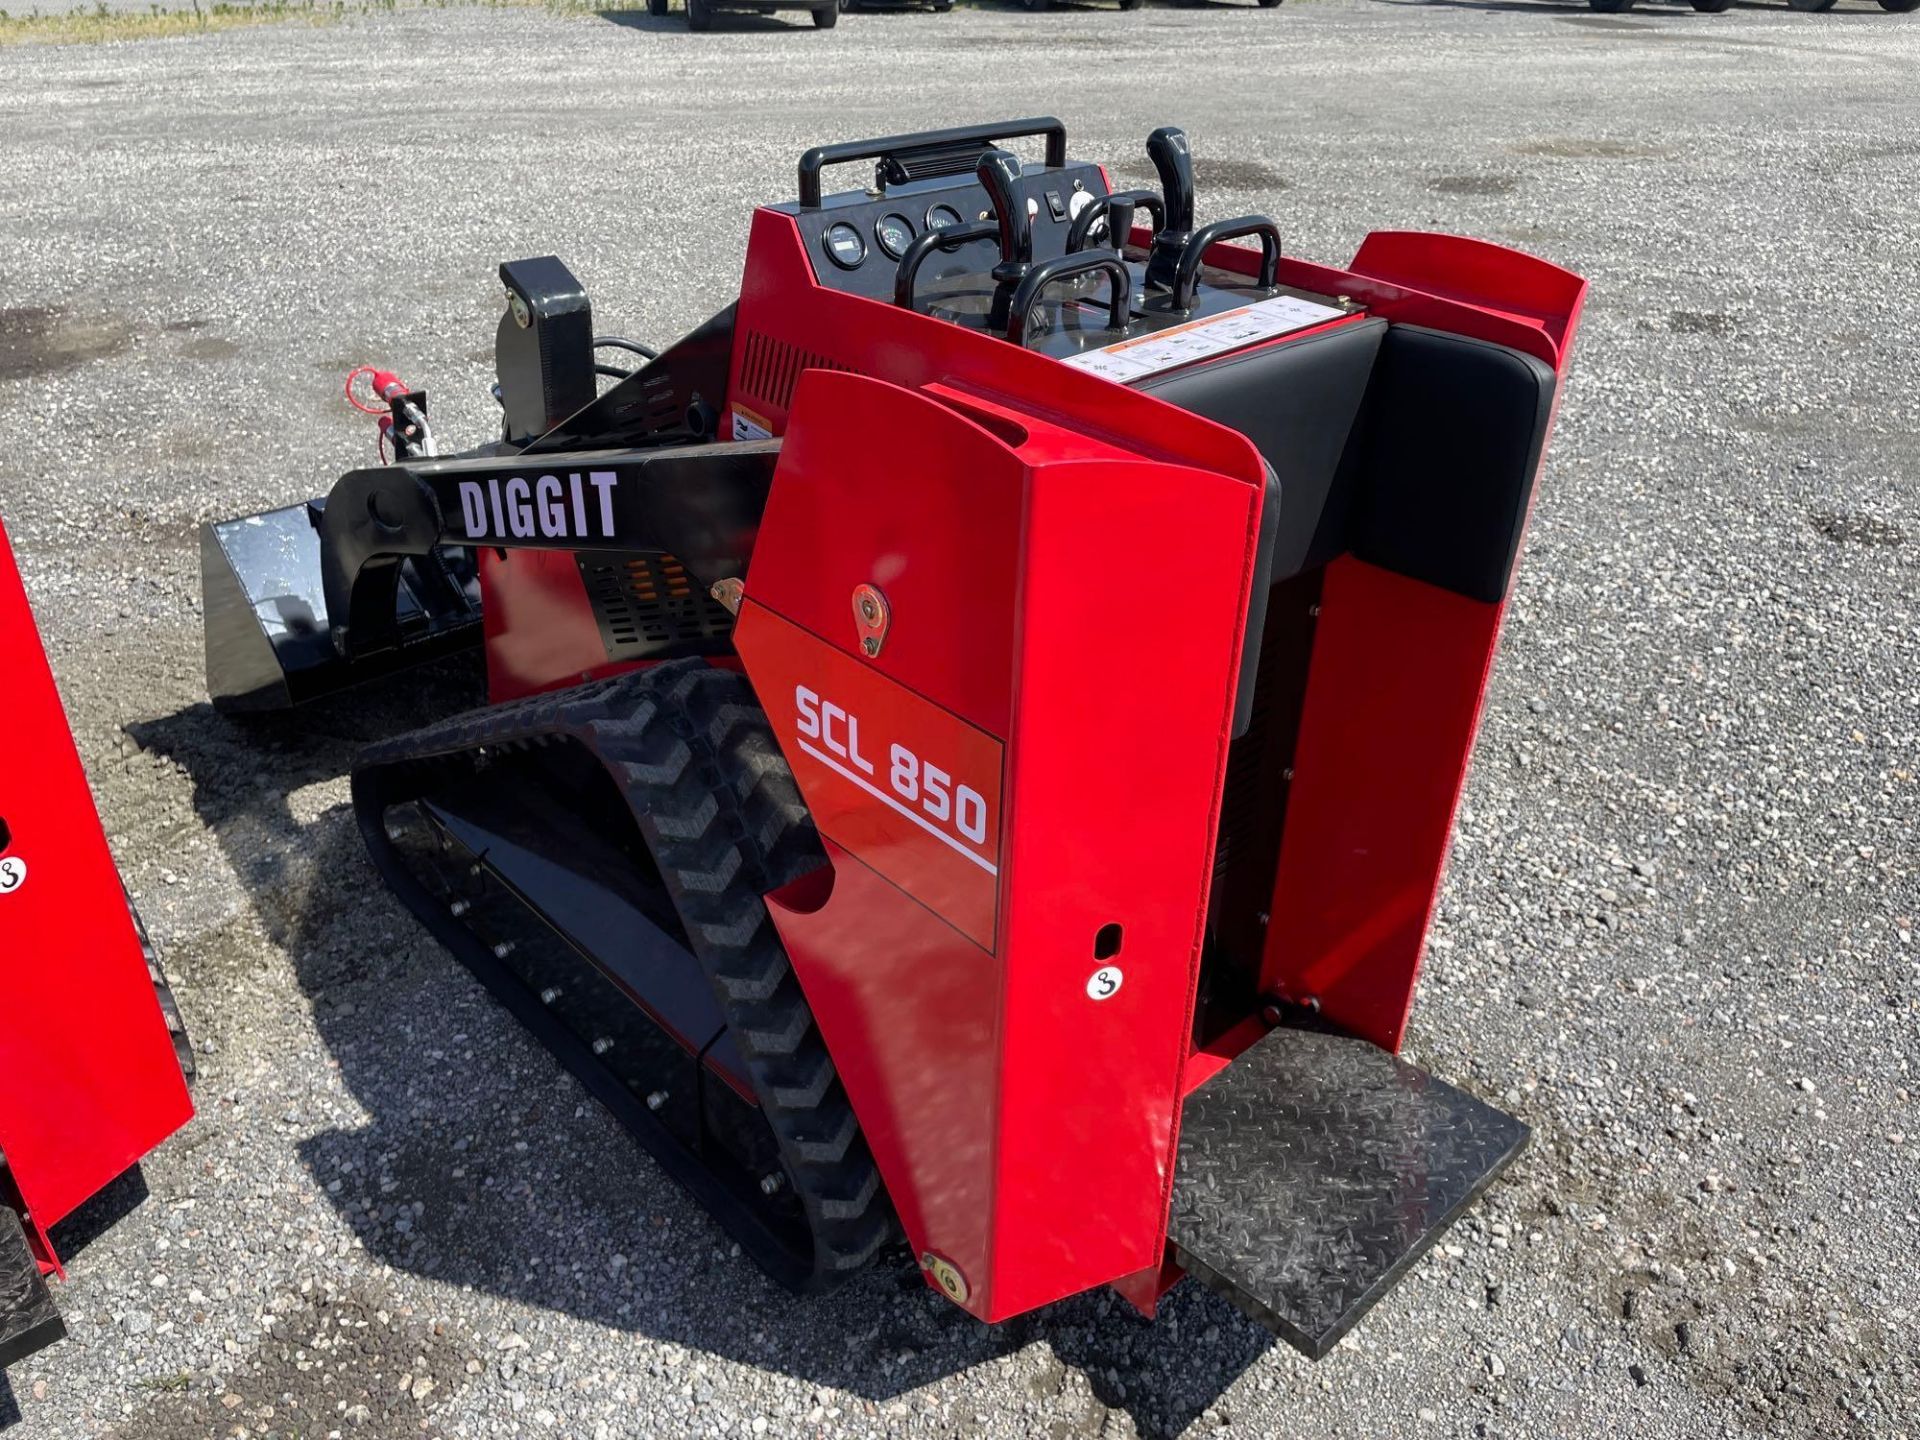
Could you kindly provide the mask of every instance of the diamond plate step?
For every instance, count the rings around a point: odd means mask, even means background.
[[[1524,1123],[1362,1040],[1299,1029],[1276,1029],[1188,1098],[1184,1107],[1169,1234],[1177,1264],[1314,1360],[1322,1357],[1524,1148],[1530,1132]]]

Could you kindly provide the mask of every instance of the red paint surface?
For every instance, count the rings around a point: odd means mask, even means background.
[[[757,635],[753,678],[757,694],[794,769],[818,829],[985,950],[995,950],[1004,753],[1000,740],[884,675],[865,659],[850,655],[776,615],[755,611],[750,622]],[[913,764],[896,763],[895,746],[913,757]]]
[[[1129,413],[1153,438],[1132,443],[1109,422],[1096,437],[958,382],[914,388],[815,369],[800,380],[735,641],[768,711],[784,719],[801,678],[824,694],[855,666],[861,706],[896,687],[896,708],[936,705],[1005,744],[1005,783],[999,828],[998,946],[983,946],[880,872],[903,863],[897,848],[860,849],[886,826],[885,808],[810,761],[783,723],[775,728],[828,838],[836,872],[830,893],[773,912],[913,1244],[954,1261],[968,1278],[972,1313],[996,1320],[1160,1264],[1233,686],[1261,496],[1257,463],[1238,476],[1141,456],[1142,448],[1233,454],[1206,421],[1156,403],[1110,406],[1109,420]],[[892,627],[880,657],[861,657],[849,602],[857,584],[878,584],[891,603]],[[1088,998],[1096,932],[1121,924],[1123,987],[1106,1002]],[[1181,604],[1167,605],[1161,575],[1182,576]],[[991,341],[983,360],[1033,358]],[[1139,684],[1141,656],[1154,656],[1151,690]],[[963,332],[896,311],[941,336]]]
[[[1264,960],[1263,989],[1300,1002],[1317,1000],[1331,1021],[1392,1051],[1399,1048],[1479,714],[1502,609],[1343,557],[1327,567]]]
[[[1402,1042],[1505,610],[1342,556],[1326,569],[1262,971],[1262,989],[1296,1001],[1317,1001],[1332,1022],[1395,1053]],[[1394,322],[1418,324],[1508,345],[1552,365],[1563,381],[1587,286],[1569,271],[1486,242],[1410,232],[1370,235],[1353,262],[1348,292]],[[1288,261],[1281,279],[1324,287],[1339,281],[1337,274]]]
[[[489,548],[478,550],[489,699],[496,704],[544,691],[568,686],[639,667],[610,663],[573,551],[499,550]]]
[[[0,895],[0,1145],[28,1211],[28,1232],[45,1267],[56,1263],[44,1232],[184,1124],[193,1111],[114,865],[6,537],[0,528],[0,674],[5,683],[4,743],[0,743],[0,811],[11,837],[0,857],[25,861],[27,875],[18,888]]]
[[[1378,317],[1490,341],[1519,350],[1562,372],[1585,299],[1586,281],[1571,272],[1518,251],[1469,238],[1421,232],[1374,232],[1367,237],[1346,270],[1283,257],[1277,276],[1281,283],[1324,294],[1348,296]],[[1225,242],[1208,249],[1206,263],[1237,273],[1257,274],[1260,252]]]

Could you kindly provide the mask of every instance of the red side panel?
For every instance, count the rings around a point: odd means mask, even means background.
[[[773,913],[917,1252],[936,1252],[966,1276],[969,1311],[996,1320],[1160,1264],[1214,833],[1261,492],[1252,480],[1161,461],[982,398],[815,370],[800,379],[735,641],[830,848],[833,884],[774,899]],[[857,585],[877,585],[889,603],[892,627],[877,658],[860,653],[851,600]],[[1176,447],[1205,423],[1166,408],[1154,448]],[[1094,983],[1104,964],[1119,972],[1115,990]],[[981,798],[962,818],[962,786]]]
[[[1486,604],[1344,557],[1327,567],[1269,930],[1262,989],[1302,1002],[1313,999],[1335,1023],[1392,1051],[1399,1049],[1504,607]]]
[[[6,695],[0,740],[0,814],[7,840],[0,852],[0,1148],[29,1211],[29,1227],[50,1266],[43,1233],[183,1124],[193,1112],[126,902],[4,532],[0,529],[0,679]]]

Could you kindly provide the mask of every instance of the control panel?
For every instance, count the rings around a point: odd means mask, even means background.
[[[950,232],[996,222],[996,204],[971,170],[964,178],[935,178],[888,187],[881,193],[855,191],[825,196],[817,208],[788,204],[771,207],[794,217],[819,284],[889,302],[894,298],[898,268],[915,240],[931,232]],[[1038,168],[1023,172],[1017,202],[1027,210],[1038,260],[1065,255],[1071,224],[1095,198],[1108,193],[1098,166],[1074,164],[1057,169]],[[923,263],[925,281],[990,270],[998,258],[997,238],[985,235],[953,250],[942,250]]]
[[[1359,313],[1348,301],[1280,285],[1281,236],[1276,222],[1262,214],[1198,223],[1192,157],[1186,135],[1172,126],[1155,130],[1145,144],[1160,187],[1111,193],[1098,166],[1068,160],[1061,122],[1039,118],[816,148],[801,158],[798,201],[772,208],[794,218],[818,283],[1004,338],[1122,383]],[[820,175],[829,165],[875,161],[871,185],[864,189],[824,195]],[[1222,242],[1252,240],[1260,247],[1251,274],[1208,266],[1204,256]],[[1044,135],[1045,161],[1024,166],[1001,142]],[[1143,217],[1152,239],[1139,247],[1130,238]]]

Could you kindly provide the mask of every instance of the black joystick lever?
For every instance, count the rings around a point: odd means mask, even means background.
[[[997,148],[981,152],[976,164],[976,175],[991,200],[1002,259],[991,273],[996,285],[990,321],[993,330],[1005,329],[1012,295],[1033,267],[1033,241],[1031,221],[1021,180],[1021,166],[1016,156]]]
[[[1144,279],[1149,288],[1170,289],[1175,285],[1180,257],[1192,231],[1195,197],[1192,163],[1187,137],[1180,128],[1168,126],[1154,130],[1147,140],[1147,152],[1158,173],[1166,212],[1150,249]]]

